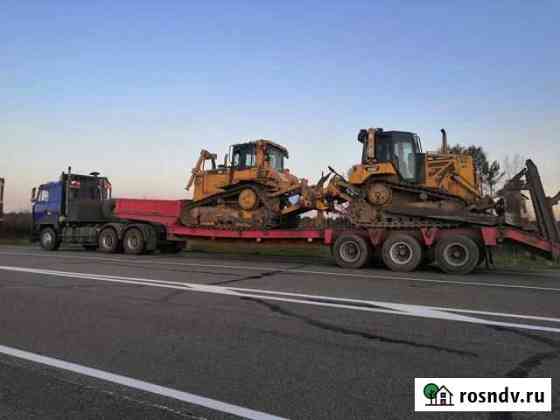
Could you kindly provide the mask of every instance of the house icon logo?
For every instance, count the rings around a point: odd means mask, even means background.
[[[439,386],[433,383],[428,383],[423,390],[424,396],[430,401],[425,404],[427,406],[452,406],[454,405],[452,401],[453,394],[445,385]]]

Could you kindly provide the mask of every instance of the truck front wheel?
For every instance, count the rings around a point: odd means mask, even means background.
[[[40,235],[40,246],[44,249],[50,251],[57,250],[60,245],[60,240],[57,235],[53,228],[48,227],[42,229]]]
[[[123,240],[123,246],[125,254],[132,254],[136,255],[141,254],[145,251],[145,239],[143,234],[141,230],[137,228],[130,228],[125,234]]]
[[[112,228],[105,228],[100,232],[98,239],[98,248],[101,252],[108,253],[113,253],[117,252],[119,244],[119,240],[116,231]]]

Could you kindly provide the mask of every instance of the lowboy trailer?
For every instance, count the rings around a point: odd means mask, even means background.
[[[107,253],[141,254],[154,251],[175,252],[183,250],[188,240],[196,238],[277,243],[279,247],[288,242],[320,243],[330,248],[334,259],[341,268],[362,268],[377,257],[391,270],[405,272],[415,270],[420,264],[435,262],[444,272],[462,274],[470,273],[480,264],[492,265],[492,250],[506,242],[524,247],[551,259],[560,259],[560,241],[556,225],[550,223],[553,204],[558,203],[558,197],[545,197],[542,191],[530,187],[531,182],[525,182],[519,189],[529,188],[534,202],[541,211],[536,212],[537,222],[532,230],[505,224],[495,225],[468,223],[438,227],[382,228],[346,227],[325,227],[321,228],[263,229],[244,230],[186,226],[181,223],[181,213],[188,200],[111,199],[111,183],[96,172],[89,175],[75,175],[69,171],[61,175],[59,181],[43,184],[32,192],[33,210],[32,241],[38,241],[45,250],[56,250],[63,243],[80,244],[86,248]]]
[[[183,203],[181,200],[157,200],[117,199],[113,213],[120,219],[135,223],[146,223],[152,226],[157,226],[165,232],[165,240],[171,242],[186,243],[189,239],[200,238],[215,240],[223,239],[262,243],[297,241],[307,243],[318,242],[330,248],[333,258],[341,268],[361,268],[369,264],[376,256],[381,258],[388,267],[395,271],[412,271],[424,262],[434,262],[446,273],[467,274],[483,263],[492,264],[492,250],[507,242],[527,248],[548,258],[555,259],[560,258],[560,244],[541,238],[537,232],[528,232],[512,227],[476,226],[457,228],[422,228],[406,230],[346,228],[248,230],[235,230],[189,227],[180,224],[179,217]],[[409,238],[414,238],[418,246],[411,244]]]

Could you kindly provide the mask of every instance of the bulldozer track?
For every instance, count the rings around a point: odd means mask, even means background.
[[[351,210],[346,216],[350,221],[353,226],[368,228],[402,229],[413,228],[452,228],[460,226],[468,221],[452,221],[445,219],[438,220],[437,216],[424,217],[412,213],[408,215],[404,212],[397,214],[391,212],[387,206],[383,205],[377,206],[370,203],[367,199],[367,189],[374,183],[386,185],[392,191],[402,191],[408,193],[415,194],[419,197],[425,193],[425,197],[418,200],[427,203],[437,201],[443,201],[456,203],[461,207],[466,208],[467,204],[462,198],[432,188],[420,187],[404,183],[398,183],[385,180],[369,182],[363,185],[358,190],[360,198],[356,197],[350,202],[350,206],[357,205],[376,209],[382,214],[374,220],[368,221],[355,219]],[[430,208],[426,207],[425,212],[429,214]],[[360,211],[359,207],[353,211]]]
[[[458,202],[465,205],[467,204],[463,199],[457,196],[447,193],[443,191],[426,187],[422,187],[416,186],[410,184],[402,183],[395,183],[388,181],[378,181],[384,184],[389,185],[391,189],[396,189],[413,193],[419,193],[417,194],[425,193],[429,195],[429,197],[436,198],[443,200]]]
[[[346,219],[342,222],[338,221],[329,221],[326,226],[335,228],[339,227],[346,228],[354,227],[371,228],[398,229],[427,228],[453,228],[460,227],[464,223],[454,223],[447,221],[439,221],[431,219],[414,217],[415,218],[407,217],[405,218],[401,217],[391,216],[391,221],[383,220],[370,223],[353,223],[349,215],[344,214],[342,218]]]
[[[257,229],[267,230],[278,227],[280,224],[279,217],[275,217],[274,213],[274,209],[266,192],[262,187],[248,184],[240,184],[221,193],[211,196],[199,201],[191,203],[183,208],[181,214],[181,220],[183,224],[188,227],[201,227],[198,224],[185,222],[184,220],[188,220],[188,213],[195,208],[215,206],[222,200],[225,201],[239,195],[244,189],[250,189],[254,191],[265,209],[265,223],[250,223],[246,221],[240,221],[238,225],[233,224],[219,223],[212,225],[212,228],[226,230],[239,231]],[[237,202],[233,205],[237,206]]]

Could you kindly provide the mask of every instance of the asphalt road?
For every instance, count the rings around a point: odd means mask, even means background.
[[[327,260],[200,254],[140,256],[106,255],[77,250],[48,253],[35,248],[0,247],[0,419],[100,418],[107,419],[213,419],[247,417],[259,418],[330,419],[479,418],[483,419],[560,418],[560,321],[560,272],[534,272],[480,271],[468,276],[448,276],[434,270],[398,275],[381,269],[341,270]],[[414,377],[508,377],[552,377],[553,414],[415,414],[413,398]]]

